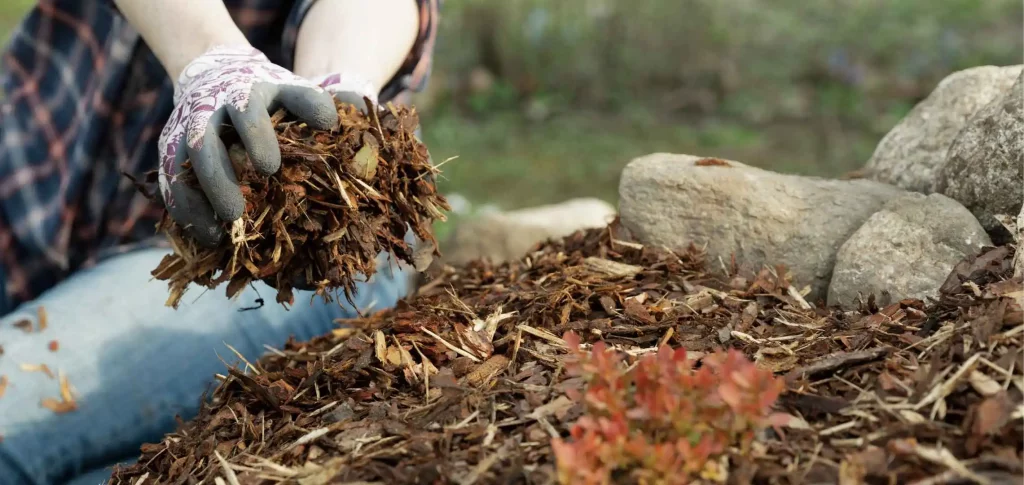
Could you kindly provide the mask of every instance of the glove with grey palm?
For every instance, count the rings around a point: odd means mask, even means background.
[[[225,234],[225,223],[233,222],[242,216],[245,205],[239,182],[220,134],[225,123],[230,123],[238,133],[254,170],[263,175],[272,175],[280,169],[281,155],[270,117],[271,112],[282,106],[314,128],[331,129],[337,126],[338,118],[331,95],[316,84],[270,62],[264,54],[250,46],[221,46],[211,49],[188,64],[181,74],[175,88],[174,109],[159,138],[160,164],[158,178],[163,201],[172,218],[198,242],[207,247],[216,246]],[[182,175],[185,160],[190,160],[201,190],[189,186]]]

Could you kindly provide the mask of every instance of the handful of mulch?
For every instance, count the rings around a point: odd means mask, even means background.
[[[293,304],[293,287],[316,289],[317,294],[328,299],[339,288],[351,300],[357,279],[375,274],[377,256],[383,251],[419,268],[437,252],[431,228],[434,220],[444,220],[448,203],[435,189],[436,168],[431,164],[427,148],[413,135],[420,122],[414,109],[390,104],[382,111],[368,103],[368,115],[353,105],[338,103],[340,127],[332,131],[314,130],[281,109],[272,116],[282,156],[281,170],[268,178],[253,171],[236,133],[223,135],[241,184],[246,206],[243,216],[226,228],[231,236],[213,250],[201,247],[166,213],[157,228],[169,238],[173,250],[151,274],[158,279],[169,282],[170,294],[166,304],[176,308],[190,282],[212,289],[227,282],[226,294],[230,299],[252,282],[260,279],[278,290],[277,303]],[[404,238],[410,227],[429,253],[415,254]],[[190,182],[199,186],[194,174],[189,170]]]

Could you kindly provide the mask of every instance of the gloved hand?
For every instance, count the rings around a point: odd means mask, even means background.
[[[219,243],[225,232],[223,223],[236,221],[244,212],[244,199],[226,148],[219,135],[224,123],[230,122],[238,132],[254,169],[260,174],[271,175],[279,170],[281,162],[280,150],[269,113],[281,105],[314,128],[331,129],[337,126],[338,118],[331,95],[312,82],[270,62],[264,54],[250,46],[220,46],[207,51],[185,67],[176,84],[173,111],[159,138],[158,146],[160,153],[159,183],[164,203],[173,219],[183,226],[201,244],[212,247]],[[182,164],[189,159],[202,191],[188,186],[182,176]]]
[[[378,90],[372,82],[361,76],[349,73],[333,73],[314,79],[314,82],[341,102],[352,104],[366,112],[364,97],[371,100],[374,106],[378,106]]]

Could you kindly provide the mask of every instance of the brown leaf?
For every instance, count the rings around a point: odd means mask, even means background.
[[[971,432],[973,436],[979,437],[993,433],[1003,426],[1007,423],[1014,409],[1014,404],[1005,391],[983,400],[975,409],[975,415]]]
[[[373,180],[377,171],[379,154],[378,147],[375,140],[367,134],[364,138],[364,144],[355,155],[352,161],[354,174],[364,181],[369,182]]]
[[[646,324],[653,324],[657,322],[655,320],[645,307],[634,298],[628,298],[624,300],[624,314],[627,316]]]
[[[695,166],[721,166],[730,167],[731,165],[726,161],[722,159],[716,158],[703,158],[695,161]]]
[[[905,388],[901,385],[901,380],[895,377],[887,371],[883,371],[878,377],[880,387],[884,390],[892,392],[893,391],[901,391]]]
[[[49,351],[53,352],[57,352],[59,348],[59,344],[57,340],[51,340],[48,345],[48,347]]]
[[[6,390],[8,383],[8,379],[6,375],[0,375],[0,398],[2,398]]]
[[[1009,280],[1000,281],[993,283],[987,286],[986,291],[997,297],[1002,297],[1006,296],[1011,298],[1024,296],[1024,284],[1018,279],[1007,279]]]

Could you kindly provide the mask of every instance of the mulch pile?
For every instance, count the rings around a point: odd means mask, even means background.
[[[176,308],[190,282],[212,289],[227,282],[226,295],[231,298],[253,281],[262,280],[277,289],[277,303],[293,304],[293,287],[313,289],[329,300],[339,288],[350,299],[358,278],[375,274],[377,255],[383,251],[419,267],[436,254],[431,228],[434,220],[443,220],[449,207],[444,197],[437,193],[435,183],[437,170],[431,163],[427,148],[413,135],[420,123],[413,107],[388,105],[384,110],[368,104],[366,110],[337,102],[340,127],[332,131],[314,130],[282,109],[271,117],[281,149],[282,168],[269,178],[255,173],[235,132],[223,134],[247,204],[242,218],[225,228],[230,235],[217,249],[202,248],[167,214],[157,228],[169,238],[173,251],[151,272],[156,279],[169,281],[170,293],[167,304]],[[413,254],[404,237],[410,229],[435,254]],[[186,171],[186,182],[199,186],[193,171]]]
[[[603,341],[632,355],[650,354],[661,343],[688,349],[696,358],[723,347],[733,347],[786,381],[777,409],[799,418],[781,432],[768,431],[748,455],[730,455],[729,483],[1019,483],[1022,474],[1023,328],[1021,279],[1012,279],[1013,247],[992,248],[959,264],[934,302],[907,300],[880,306],[871,301],[852,311],[810,306],[778,269],[722,280],[711,277],[697,248],[681,255],[625,241],[614,225],[543,245],[520,261],[501,265],[477,263],[458,271],[450,270],[420,288],[418,296],[395,309],[358,320],[310,342],[291,342],[283,349],[226,374],[199,416],[159,443],[144,445],[138,463],[115,471],[115,483],[166,483],[313,484],[342,483],[552,483],[557,477],[550,439],[565,436],[584,408],[565,394],[583,383],[565,372],[566,346],[560,336],[571,329],[586,342]]]

